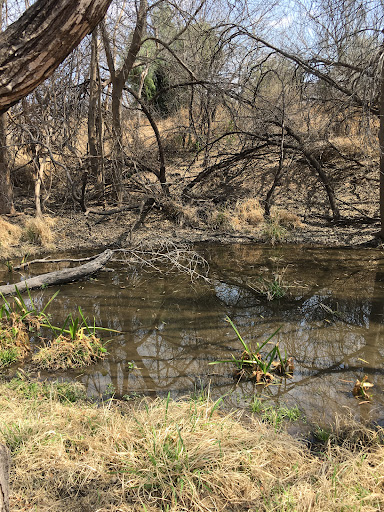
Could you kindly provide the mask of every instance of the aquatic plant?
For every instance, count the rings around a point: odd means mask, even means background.
[[[362,379],[361,381],[357,379],[353,388],[352,393],[356,398],[360,398],[366,400],[370,400],[371,396],[368,392],[368,390],[374,386],[372,383],[368,382],[368,377],[366,374]]]
[[[61,370],[77,368],[85,366],[104,358],[107,353],[105,346],[99,338],[93,335],[85,334],[83,330],[79,330],[74,336],[67,336],[62,334],[48,342],[46,346],[39,349],[37,353],[32,356],[32,361],[38,368],[46,370]]]
[[[39,368],[47,370],[61,370],[85,366],[102,359],[107,355],[106,344],[101,341],[97,335],[97,331],[120,332],[113,329],[96,326],[94,318],[93,324],[90,324],[84,315],[81,307],[78,307],[79,316],[73,317],[72,314],[68,315],[61,328],[54,326],[49,322],[41,325],[48,327],[53,331],[59,332],[58,336],[52,340],[47,342],[32,358],[33,363]]]
[[[293,370],[293,362],[292,358],[288,358],[286,354],[283,358],[277,343],[267,353],[262,355],[261,352],[271,340],[279,331],[281,327],[277,328],[263,343],[256,343],[256,348],[252,349],[250,345],[245,342],[232,320],[227,316],[225,319],[231,326],[244,349],[239,359],[233,356],[232,359],[215,361],[208,364],[233,363],[236,368],[234,375],[237,380],[246,379],[254,380],[258,383],[262,382],[267,383],[273,380],[272,372],[282,375],[290,375]]]

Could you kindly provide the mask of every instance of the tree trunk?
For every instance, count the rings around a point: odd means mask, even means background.
[[[1,71],[0,86],[0,112],[3,112],[32,91],[49,76],[80,42],[85,36],[91,32],[104,16],[111,0],[37,0],[18,20],[7,28],[0,36],[0,67]]]
[[[10,169],[8,163],[7,138],[6,134],[7,114],[5,113],[0,115],[0,214],[5,214],[14,213],[13,196],[13,187],[11,182]]]
[[[380,212],[381,228],[379,233],[379,237],[384,240],[384,64],[382,61],[381,76],[380,106],[380,112],[379,116],[380,122],[379,134],[380,156]]]
[[[148,5],[147,0],[140,0],[139,9],[137,15],[137,22],[132,37],[131,43],[126,57],[120,70],[116,71],[112,51],[111,44],[109,40],[104,26],[102,27],[103,41],[109,69],[112,79],[112,128],[114,141],[113,154],[114,158],[113,169],[113,178],[115,191],[119,206],[123,199],[123,176],[124,158],[123,135],[121,117],[121,106],[124,87],[134,64],[142,43],[142,38],[145,31]]]
[[[88,118],[88,135],[89,157],[89,166],[92,173],[97,180],[97,184],[100,185],[103,183],[103,178],[101,170],[101,158],[98,133],[99,129],[99,120],[101,113],[99,110],[99,94],[100,90],[98,78],[98,31],[96,27],[92,34],[90,73],[90,80]]]

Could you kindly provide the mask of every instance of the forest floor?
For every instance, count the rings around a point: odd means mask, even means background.
[[[262,207],[276,172],[276,156],[245,166],[240,172],[236,169],[214,174],[193,188],[190,205],[180,201],[182,188],[201,171],[201,163],[187,165],[186,155],[173,156],[167,175],[172,200],[164,199],[157,184],[149,176],[139,179],[146,180],[143,190],[157,190],[157,202],[137,229],[131,230],[139,218],[139,207],[146,195],[133,183],[128,183],[125,205],[133,209],[112,215],[91,213],[84,215],[77,204],[72,204],[65,189],[47,204],[47,215],[38,227],[34,222],[33,194],[29,183],[29,195],[24,182],[16,185],[16,216],[3,216],[3,220],[21,228],[14,236],[0,225],[0,255],[1,259],[56,252],[94,250],[98,251],[107,247],[127,247],[140,245],[152,248],[167,243],[180,244],[205,242],[222,243],[238,243],[297,244],[333,247],[351,247],[378,246],[376,235],[380,229],[379,214],[379,176],[377,155],[363,156],[354,141],[342,139],[338,146],[344,148],[344,156],[323,153],[319,156],[333,186],[341,218],[337,223],[332,221],[329,203],[324,187],[304,162],[298,159],[286,165],[278,186],[273,193],[271,217],[267,218]],[[99,198],[91,186],[88,195],[89,209],[104,212]],[[106,210],[116,209],[110,196]]]

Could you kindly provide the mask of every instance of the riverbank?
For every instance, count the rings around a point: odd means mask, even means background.
[[[212,511],[217,510],[244,511],[253,510],[262,511],[285,510],[327,512],[347,510],[380,511],[384,505],[382,460],[384,456],[383,430],[374,431],[355,424],[344,425],[330,441],[315,452],[305,444],[253,417],[243,421],[239,415],[221,413],[219,405],[199,399],[180,401],[164,400],[144,401],[139,403],[110,401],[94,404],[83,401],[84,395],[80,386],[40,383],[20,378],[0,385],[0,439],[10,448],[12,460],[10,508],[21,512],[33,510],[46,511],[118,512],[139,511]]]
[[[0,225],[0,256],[2,260],[53,253],[76,251],[97,251],[109,248],[140,246],[147,248],[155,248],[166,244],[193,244],[205,242],[231,244],[236,243],[289,244],[331,247],[378,247],[378,240],[375,236],[380,228],[379,222],[365,222],[356,220],[348,222],[333,223],[325,218],[312,218],[304,220],[294,214],[289,214],[288,220],[280,219],[270,221],[263,218],[254,225],[243,223],[236,226],[216,225],[214,230],[211,225],[204,225],[201,221],[187,225],[172,221],[157,212],[150,213],[141,227],[131,232],[130,227],[135,224],[137,215],[127,212],[111,216],[86,215],[79,213],[71,213],[67,215],[46,217],[37,222],[31,215],[21,214],[13,216],[4,216]]]

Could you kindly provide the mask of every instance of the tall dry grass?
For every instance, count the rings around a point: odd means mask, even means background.
[[[284,433],[276,433],[272,427],[253,420],[242,424],[234,414],[220,414],[210,402],[146,401],[134,406],[114,407],[109,403],[98,407],[83,403],[65,403],[54,400],[55,393],[27,395],[26,388],[1,384],[0,389],[0,438],[12,450],[11,489],[11,510],[51,512],[65,512],[192,511],[268,511],[326,512],[354,510],[369,512],[382,510],[384,506],[384,448],[377,441],[353,450],[344,446],[329,446],[324,453],[312,454],[307,447]]]
[[[18,225],[12,224],[0,217],[0,257],[5,258],[12,253],[12,247],[16,246],[19,244],[22,232],[22,229]]]

